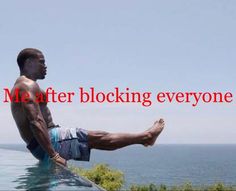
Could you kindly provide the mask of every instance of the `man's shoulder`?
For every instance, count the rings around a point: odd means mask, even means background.
[[[40,88],[38,84],[34,81],[28,78],[20,76],[16,81],[12,90],[17,89],[21,90],[19,91],[35,92],[41,91],[40,90]]]

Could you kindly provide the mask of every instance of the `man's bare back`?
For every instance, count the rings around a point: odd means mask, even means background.
[[[16,103],[18,102],[12,102],[11,104],[11,108],[12,114],[14,118],[22,138],[25,142],[26,142],[27,146],[34,136],[31,129],[30,128],[30,123],[28,119],[28,115],[25,111],[23,106],[22,108],[22,102]],[[45,96],[45,92],[42,90],[40,90],[39,85],[34,81],[25,77],[26,76],[20,76],[16,81],[13,88],[12,87],[11,95],[13,96],[13,100],[15,95],[14,93],[17,88],[20,92],[26,93],[27,92],[32,95],[36,92],[40,92],[41,93]],[[41,117],[43,118],[46,124],[45,126],[48,128],[55,126],[54,122],[53,124],[51,113],[47,107],[47,102],[40,102],[39,105],[38,105],[42,115]],[[41,113],[37,114],[40,115],[40,114]]]

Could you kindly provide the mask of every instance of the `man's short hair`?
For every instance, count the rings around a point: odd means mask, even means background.
[[[22,52],[21,50],[17,57],[17,62],[20,69],[21,71],[24,67],[24,64],[26,59],[31,58],[36,58],[38,57],[38,53],[42,53],[41,54],[43,53],[39,50],[34,48],[25,48],[27,49],[23,49]]]

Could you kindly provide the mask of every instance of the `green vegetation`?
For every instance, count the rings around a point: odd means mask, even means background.
[[[74,167],[69,167],[73,172],[80,175],[85,177],[94,182],[108,191],[117,191],[121,189],[124,183],[124,176],[122,172],[118,170],[112,169],[106,164],[97,164],[91,169],[85,169]],[[225,185],[221,183],[217,183],[213,185],[209,186],[204,186],[198,187],[194,186],[193,187],[191,183],[185,183],[184,185],[176,186],[167,186],[162,184],[160,185],[148,184],[150,185],[133,185],[128,189],[125,191],[234,191],[236,190],[236,186],[225,186]]]
[[[106,164],[97,164],[91,169],[86,170],[86,169],[72,167],[68,167],[75,173],[78,174],[87,178],[95,183],[100,186],[109,191],[115,191],[120,190],[122,186],[124,183],[124,176],[122,172],[117,170],[112,169]]]
[[[221,183],[218,183],[211,186],[207,186],[197,187],[192,186],[191,183],[186,183],[186,184],[179,186],[168,187],[165,185],[160,185],[160,186],[152,184],[148,185],[135,185],[131,186],[129,190],[126,191],[235,191],[236,189],[236,187],[230,186],[226,186]]]

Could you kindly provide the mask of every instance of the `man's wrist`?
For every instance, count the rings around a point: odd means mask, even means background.
[[[58,154],[60,153],[58,153],[54,156],[49,158],[52,160],[52,161],[58,164],[65,166],[67,165],[67,161]]]
[[[49,155],[50,158],[52,158],[56,155],[58,154],[55,150],[53,153],[52,151]]]
[[[55,153],[55,155],[50,157],[50,159],[55,161],[56,160],[60,157],[59,153]]]

